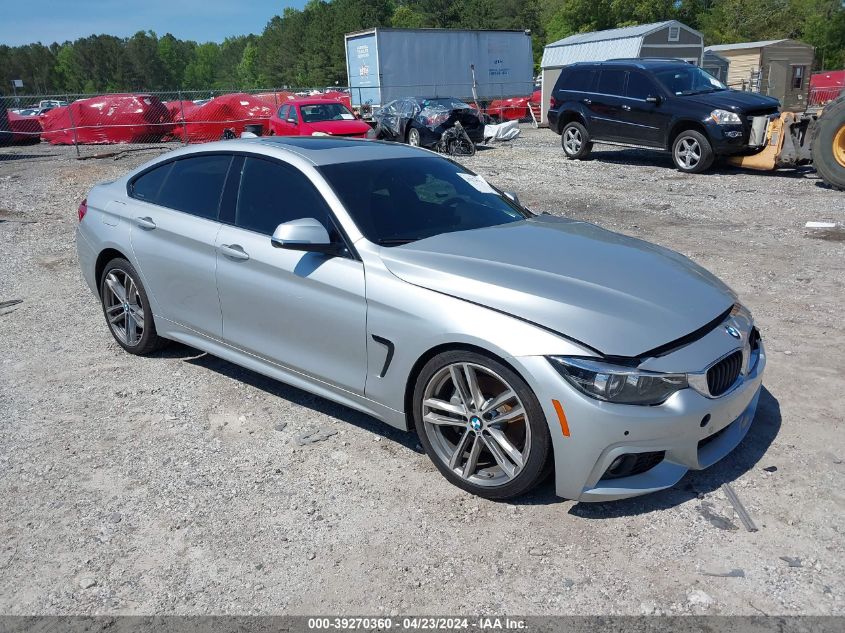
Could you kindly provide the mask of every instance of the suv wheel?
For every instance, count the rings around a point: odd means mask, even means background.
[[[593,146],[589,134],[584,126],[580,123],[574,121],[566,124],[561,133],[561,142],[565,155],[571,159],[582,159],[587,157],[591,151]]]
[[[672,147],[672,158],[677,169],[686,173],[700,173],[708,169],[714,161],[714,155],[709,141],[706,136],[694,130],[687,130],[681,132],[676,138]]]

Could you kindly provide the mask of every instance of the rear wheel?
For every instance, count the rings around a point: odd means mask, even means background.
[[[672,146],[672,158],[677,169],[686,173],[700,173],[708,169],[714,161],[714,156],[711,145],[706,136],[695,130],[686,130],[679,133]]]
[[[524,494],[537,485],[548,472],[551,441],[544,414],[534,394],[522,378],[503,364],[477,353],[466,351],[450,351],[438,355],[424,366],[415,385],[413,404],[413,416],[420,441],[434,464],[451,483],[474,494],[491,499],[506,499]]]
[[[153,317],[145,290],[137,272],[129,262],[122,258],[116,258],[109,262],[104,269],[100,284],[100,293],[103,312],[112,334],[117,342],[128,352],[138,355],[148,354],[160,348],[166,341],[157,335]]]
[[[593,146],[588,132],[582,124],[575,121],[566,124],[561,132],[561,141],[562,147],[566,156],[571,159],[582,159],[587,157],[590,153]]]
[[[815,125],[812,140],[812,152],[813,162],[820,177],[829,185],[840,190],[845,190],[845,99],[840,99],[825,108]]]

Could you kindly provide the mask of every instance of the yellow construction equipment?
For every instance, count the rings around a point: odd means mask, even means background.
[[[729,157],[728,162],[741,167],[758,170],[771,170],[782,167],[813,163],[820,177],[833,188],[845,191],[845,94],[827,105],[821,111],[800,113],[785,112],[769,123],[766,133],[766,144],[759,152],[749,155]]]

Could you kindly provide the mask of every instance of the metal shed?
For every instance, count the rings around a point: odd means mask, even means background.
[[[600,61],[617,58],[656,57],[663,58],[678,58],[700,66],[703,53],[703,35],[675,19],[662,22],[577,34],[549,44],[545,48],[541,64],[542,72],[542,122],[545,123],[550,95],[562,67],[573,63],[587,61]]]
[[[730,60],[710,50],[705,50],[702,64],[702,68],[718,79],[723,82],[727,82],[728,73],[730,65]]]
[[[762,93],[779,99],[784,110],[803,111],[806,107],[806,96],[809,83],[810,70],[814,59],[814,48],[807,44],[789,39],[774,40],[718,45],[707,47],[706,51],[716,53],[730,61],[726,84],[731,88]]]

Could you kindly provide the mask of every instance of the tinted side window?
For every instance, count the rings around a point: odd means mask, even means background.
[[[298,123],[298,117],[297,110],[296,106],[291,105],[286,117],[288,121],[294,123]]]
[[[599,93],[611,95],[623,95],[623,91],[625,80],[625,70],[617,69],[608,69],[606,68],[601,70],[597,91]]]
[[[173,163],[167,163],[165,165],[155,168],[136,178],[132,186],[132,197],[151,203],[156,203],[162,185],[165,181]]]
[[[650,96],[657,96],[659,93],[653,81],[646,75],[636,72],[629,72],[628,81],[626,91],[626,95],[631,98],[644,100]]]
[[[561,89],[582,92],[588,92],[592,91],[595,71],[591,69],[578,68],[570,71],[565,75],[561,84]]]
[[[288,111],[290,107],[289,105],[284,105],[279,108],[278,112],[278,116],[281,120],[285,120],[287,116]]]
[[[174,162],[159,194],[157,204],[208,219],[216,219],[221,195],[232,156],[228,155],[208,155],[181,159]]]
[[[242,175],[236,209],[235,222],[236,226],[271,236],[279,224],[293,220],[310,217],[322,222],[331,235],[333,226],[329,219],[329,210],[324,199],[307,177],[295,167],[272,161],[250,157],[246,159]]]

